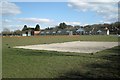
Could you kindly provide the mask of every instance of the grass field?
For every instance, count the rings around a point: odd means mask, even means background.
[[[107,41],[116,42],[118,41],[118,37],[116,36],[43,36],[37,37],[6,37],[2,38],[2,56],[3,60],[2,69],[3,70],[2,74],[3,78],[69,78],[74,77],[79,78],[120,78],[120,67],[119,60],[120,55],[118,52],[118,51],[120,48],[119,46],[99,52],[93,55],[91,54],[85,54],[79,53],[81,54],[75,53],[60,52],[50,51],[41,51],[33,50],[17,49],[11,48],[14,46],[26,45],[37,44],[55,43],[58,42],[77,41]]]

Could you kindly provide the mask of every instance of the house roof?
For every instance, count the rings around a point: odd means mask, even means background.
[[[100,30],[96,31],[99,32],[103,32]]]
[[[80,32],[85,31],[83,28],[79,28],[76,32]]]

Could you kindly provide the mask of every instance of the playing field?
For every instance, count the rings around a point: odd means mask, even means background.
[[[81,54],[73,52],[58,52],[54,51],[36,50],[32,50],[22,49],[12,48],[15,46],[21,46],[30,45],[43,44],[58,43],[76,41],[87,41],[106,42],[118,42],[118,37],[116,36],[89,36],[85,35],[87,36],[49,36],[23,37],[3,37],[2,42],[3,42],[2,47],[3,69],[2,67],[3,73],[2,72],[3,78],[62,78],[70,77],[83,78],[107,78],[105,77],[114,78],[120,78],[120,67],[119,60],[120,60],[118,51],[120,47],[116,47],[98,52],[94,54],[85,54],[81,53]]]

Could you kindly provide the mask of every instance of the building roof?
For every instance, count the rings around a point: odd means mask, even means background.
[[[99,33],[103,31],[99,30],[96,32],[100,32]]]
[[[75,32],[81,32],[86,31],[82,28],[80,28]]]

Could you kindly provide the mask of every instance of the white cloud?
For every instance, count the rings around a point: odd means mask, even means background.
[[[9,2],[7,1],[9,0],[3,0],[1,1],[0,2],[0,13],[2,16],[1,21],[2,29],[0,29],[0,33],[3,29],[3,28],[14,29],[16,28],[16,26],[12,27],[14,26],[11,26],[12,21],[13,23],[13,19],[14,15],[20,14],[21,13],[20,9],[15,3]]]
[[[106,21],[100,21],[100,23],[103,23],[101,24],[106,23],[110,24],[112,22]]]
[[[21,30],[22,30],[22,29],[24,25],[14,25],[8,24],[10,25],[4,25],[3,29],[6,28],[10,30],[10,31]]]
[[[69,0],[11,0],[9,1],[16,2],[67,2]]]
[[[74,10],[86,12],[87,11],[92,11],[97,13],[95,14],[97,14],[104,18],[104,20],[108,21],[112,21],[110,22],[115,21],[117,20],[118,10],[118,5],[117,7],[118,3],[117,5],[118,0],[95,0],[97,1],[91,0],[70,0],[70,2],[68,2],[68,7],[71,7],[76,9]]]
[[[4,19],[3,18],[2,23],[8,23],[12,22],[12,21],[8,19]]]
[[[77,2],[81,1],[82,3],[82,1],[87,2],[119,2],[119,0],[67,0],[71,2],[72,1]]]
[[[33,23],[49,23],[53,21],[49,19],[47,19],[35,18],[19,18],[18,20],[23,22],[27,22],[30,23],[28,22]]]
[[[90,24],[85,23],[87,24],[82,24],[82,26],[85,26]]]
[[[15,4],[11,2],[9,2],[5,0],[6,1],[0,1],[0,13],[3,15],[14,15],[22,13],[21,12],[19,7]]]
[[[63,21],[65,24],[74,26],[77,25],[81,25],[81,23],[76,21],[76,22]],[[57,26],[62,22],[57,22],[56,21],[55,26]]]
[[[76,25],[80,25],[82,23],[78,22],[64,22],[68,25],[72,25],[75,26]]]

